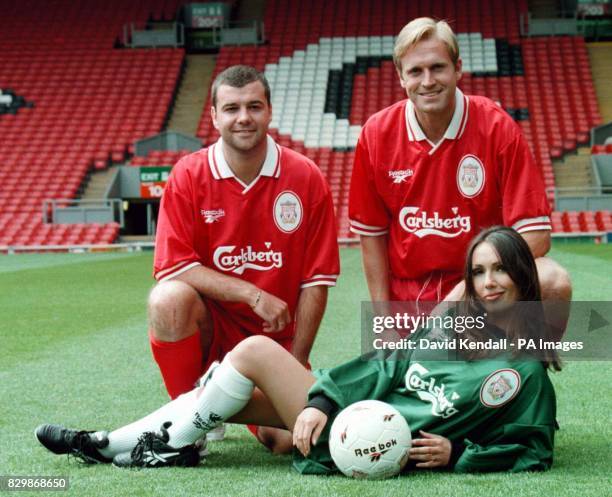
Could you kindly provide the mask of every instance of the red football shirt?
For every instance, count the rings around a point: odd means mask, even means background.
[[[435,145],[427,139],[416,118],[412,101],[404,100],[372,116],[363,128],[356,150],[350,193],[349,214],[351,231],[366,236],[389,235],[389,256],[392,278],[424,281],[422,285],[437,284],[450,279],[456,282],[461,276],[467,247],[471,239],[483,229],[498,224],[510,226],[522,233],[533,230],[550,230],[549,208],[540,171],[535,163],[520,129],[503,109],[487,98],[476,96],[466,96],[457,88],[454,114],[442,141]],[[417,299],[415,292],[426,289],[417,285],[410,295],[401,296],[406,300]]]
[[[339,259],[335,218],[330,191],[318,167],[305,157],[277,144],[268,136],[267,154],[259,176],[248,186],[236,178],[224,157],[221,140],[207,148],[184,157],[173,168],[162,198],[156,237],[154,275],[158,282],[172,278],[193,267],[201,265],[250,282],[285,301],[294,316],[301,288],[318,285],[334,286],[339,273]],[[234,302],[215,302],[217,306],[248,334],[261,333],[261,318],[257,317],[248,305]],[[293,326],[275,335],[276,340],[292,333]]]

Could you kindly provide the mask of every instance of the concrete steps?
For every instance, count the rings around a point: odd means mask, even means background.
[[[571,191],[563,192],[559,192],[560,196],[568,195],[572,196],[579,195],[588,195],[593,193],[588,189],[594,185],[590,158],[590,152],[589,147],[579,147],[575,155],[568,155],[561,161],[553,161],[553,169],[555,177],[555,184],[558,189],[571,189]]]
[[[167,129],[184,133],[195,137],[202,112],[210,112],[204,108],[215,65],[215,59],[214,55],[196,54],[187,54],[186,59],[186,67],[168,124]]]
[[[96,200],[103,199],[106,191],[108,188],[113,177],[119,166],[116,164],[105,170],[93,172],[82,196],[81,199],[86,200]]]
[[[612,122],[612,86],[610,83],[612,80],[612,58],[610,55],[612,52],[612,42],[599,42],[587,44],[592,74],[600,112],[604,123]]]

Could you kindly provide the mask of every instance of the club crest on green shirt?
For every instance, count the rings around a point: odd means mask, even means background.
[[[484,406],[494,408],[499,407],[505,404],[515,397],[519,390],[521,385],[521,379],[519,373],[513,369],[502,369],[492,372],[483,382],[480,392],[480,400]]]

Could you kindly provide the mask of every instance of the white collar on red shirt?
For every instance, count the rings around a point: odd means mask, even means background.
[[[436,144],[429,141],[419,124],[416,116],[413,104],[409,99],[405,108],[405,115],[409,141],[419,141],[426,140],[434,148],[428,153],[432,154],[445,139],[457,139],[461,137],[464,131],[468,117],[468,108],[469,100],[467,96],[463,94],[459,88],[456,88],[455,97],[455,109],[449,125],[442,139]]]
[[[232,170],[226,160],[223,151],[223,142],[221,138],[208,149],[208,160],[210,169],[212,174],[215,179],[224,179],[233,178],[244,187],[243,193],[252,188],[261,176],[278,178],[280,175],[280,162],[281,152],[280,148],[272,138],[268,134],[267,139],[267,147],[265,160],[258,176],[248,185],[235,176]]]

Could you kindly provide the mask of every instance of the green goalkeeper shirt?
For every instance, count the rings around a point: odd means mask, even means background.
[[[460,472],[544,470],[550,468],[553,459],[556,407],[555,393],[545,368],[541,362],[527,358],[513,359],[507,352],[484,360],[440,360],[448,354],[417,347],[405,360],[378,360],[357,358],[337,367],[315,371],[317,380],[309,392],[309,399],[322,393],[338,406],[337,412],[355,402],[367,399],[376,399],[394,406],[407,420],[414,438],[419,437],[419,429],[446,437],[455,445],[459,442],[465,449],[454,460],[454,470]],[[327,438],[334,416],[328,422],[322,436],[307,458],[295,451],[293,467],[302,473],[326,474],[336,470],[328,450]],[[424,329],[413,337],[415,341],[426,336],[428,341],[440,343],[446,340]]]

